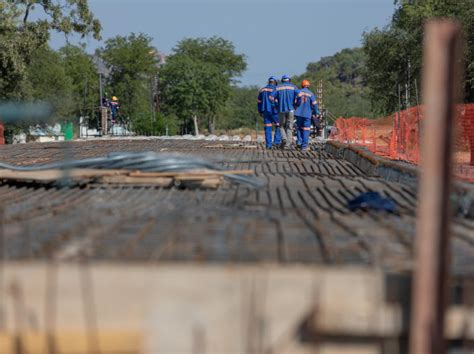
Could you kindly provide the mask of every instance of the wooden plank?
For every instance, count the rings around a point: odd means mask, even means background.
[[[98,348],[93,348],[91,341],[91,333],[87,333],[83,331],[64,331],[58,330],[53,334],[54,345],[58,353],[90,353],[94,352],[101,353],[126,353],[130,354],[135,353],[143,353],[144,349],[144,334],[137,331],[124,331],[102,330],[96,334]],[[47,337],[45,333],[30,331],[19,334],[0,332],[0,353],[5,354],[14,354],[18,353],[18,343],[20,343],[24,353],[33,354],[41,354],[46,352],[47,344]]]
[[[169,177],[190,176],[188,175],[197,176],[220,176],[232,174],[243,175],[251,175],[255,174],[255,170],[232,170],[218,171],[202,169],[185,171],[175,172],[142,172],[140,171],[132,172],[128,175],[135,177]]]
[[[207,353],[246,353],[244,343],[265,343],[265,349],[281,347],[282,341],[298,335],[298,329],[311,311],[316,308],[314,323],[319,339],[347,336],[349,345],[352,338],[395,338],[407,332],[402,314],[404,310],[399,302],[387,302],[385,273],[360,267],[332,267],[262,265],[252,266],[210,266],[169,264],[157,266],[90,264],[91,286],[87,290],[93,299],[99,333],[110,331],[139,332],[144,334],[148,353],[193,353],[193,333],[205,333]],[[48,293],[46,280],[51,268],[42,263],[24,264],[6,263],[3,272],[4,289],[11,289],[13,285],[19,290],[15,294],[8,290],[0,293],[1,303],[6,321],[4,329],[7,333],[35,331],[44,334],[48,321],[44,310],[45,298]],[[84,300],[80,274],[83,269],[80,265],[62,264],[55,269],[55,329],[60,333],[84,331],[84,306],[91,306]],[[474,339],[474,309],[465,307],[450,307],[447,318],[447,336],[452,339],[461,338]],[[258,323],[264,324],[264,332],[251,332],[251,328],[259,329]],[[409,297],[409,292],[399,291],[398,296]]]
[[[458,22],[447,20],[435,20],[426,24],[425,39],[423,85],[427,119],[423,121],[422,157],[417,220],[415,273],[413,291],[412,305],[410,353],[442,354],[446,353],[444,317],[447,305],[450,262],[451,208],[450,204],[453,130],[456,113],[455,104],[459,102],[462,43],[462,28]]]
[[[207,178],[201,181],[199,185],[201,188],[216,189],[222,184],[223,180],[223,178],[222,177],[219,177],[215,178]]]
[[[127,174],[129,171],[121,170],[89,169],[80,169],[60,170],[54,169],[38,171],[17,171],[4,169],[0,169],[0,179],[6,180],[25,181],[31,181],[49,183],[65,178],[74,179],[72,180],[81,179],[96,178],[104,176],[114,176]]]
[[[159,186],[164,187],[171,187],[174,183],[174,179],[170,177],[134,177],[125,175],[120,176],[103,176],[99,181],[103,183],[114,184],[135,184],[140,185],[142,184]]]
[[[223,176],[214,176],[210,175],[206,176],[195,176],[191,175],[187,176],[183,175],[175,178],[171,177],[145,177],[123,176],[105,176],[100,179],[100,182],[111,184],[123,184],[146,185],[151,185],[163,187],[180,186],[191,188],[209,188],[213,189],[217,188],[223,183]]]
[[[22,182],[28,182],[51,183],[65,178],[75,180],[99,179],[99,181],[106,183],[139,184],[149,184],[163,186],[167,187],[172,185],[173,180],[183,184],[188,181],[195,182],[201,181],[204,188],[215,188],[222,183],[222,176],[233,174],[246,175],[254,174],[254,170],[232,170],[224,171],[200,170],[195,170],[175,172],[144,172],[124,170],[83,169],[59,170],[55,169],[38,171],[19,171],[0,169],[0,180],[8,180]]]

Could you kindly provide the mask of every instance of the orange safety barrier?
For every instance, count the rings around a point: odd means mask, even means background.
[[[358,117],[344,118],[338,118],[335,122],[336,129],[332,132],[330,139],[346,143],[365,147],[374,153],[391,159],[407,161],[416,164],[420,163],[420,130],[423,117],[423,106],[416,106],[383,118],[371,119]],[[454,153],[455,173],[460,178],[474,182],[474,104],[464,104],[457,107],[458,115],[455,125]]]

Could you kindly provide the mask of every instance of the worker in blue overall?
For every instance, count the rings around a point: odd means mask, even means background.
[[[311,83],[307,80],[303,80],[301,84],[301,89],[297,93],[296,101],[295,105],[296,107],[295,114],[297,122],[297,147],[300,147],[302,151],[307,150],[308,146],[311,127],[311,119],[313,115],[318,117],[319,113],[318,105],[317,103],[315,94],[308,89]]]
[[[112,122],[113,123],[115,123],[117,120],[120,107],[118,100],[119,99],[115,96],[113,96],[112,99],[113,100],[109,103],[111,112]]]
[[[259,91],[258,98],[258,102],[257,106],[259,114],[263,117],[264,121],[264,127],[266,148],[271,150],[273,144],[278,145],[280,144],[280,133],[278,116],[278,112],[276,107],[274,103],[274,98],[273,96],[276,89],[277,83],[277,79],[273,76],[268,79],[268,84]],[[274,125],[275,127],[274,139],[272,142],[272,129]]]
[[[294,105],[296,97],[296,93],[298,89],[297,86],[291,83],[291,78],[287,75],[283,75],[281,82],[276,88],[274,95],[274,101],[279,113],[279,122],[281,134],[281,140],[280,148],[284,148],[292,143],[292,134],[294,115]]]

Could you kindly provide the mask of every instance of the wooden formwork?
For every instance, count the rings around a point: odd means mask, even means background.
[[[56,353],[302,353],[310,352],[328,353],[404,353],[406,343],[408,302],[410,294],[409,280],[406,276],[389,274],[365,267],[335,267],[263,265],[259,266],[228,266],[163,264],[159,266],[99,264],[83,264],[7,263],[3,268],[0,308],[3,314],[0,335],[0,353],[45,353],[48,346]],[[474,310],[465,302],[450,306],[447,318],[446,336],[452,340],[474,340]]]

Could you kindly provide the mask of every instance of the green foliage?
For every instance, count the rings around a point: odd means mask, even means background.
[[[33,100],[44,101],[51,105],[54,111],[54,115],[50,119],[50,123],[61,121],[71,120],[75,112],[75,103],[74,80],[67,72],[67,67],[63,58],[58,52],[54,51],[46,45],[43,45],[33,53],[29,64],[24,74],[24,81],[22,84],[22,98]],[[37,124],[41,122],[29,120],[7,125],[6,130],[6,137],[10,139],[12,134],[27,130],[28,126],[32,124]]]
[[[93,15],[89,9],[87,0],[0,0],[0,99],[28,98],[28,86],[26,81],[27,69],[36,50],[46,44],[49,38],[49,33],[53,30],[67,34],[78,33],[84,36],[91,34],[96,38],[100,38],[100,23]],[[30,22],[30,15],[34,9],[38,9],[42,15],[39,19]]]
[[[88,5],[88,0],[9,0],[8,2],[18,10],[21,14],[23,23],[28,23],[30,13],[39,7],[45,15],[46,19],[37,21],[45,24],[45,28],[48,32],[52,30],[63,33],[67,35],[74,33],[78,33],[84,36],[91,34],[96,39],[100,39],[101,26],[99,21],[95,19]]]
[[[391,22],[388,26],[382,29],[377,28],[370,32],[364,34],[363,40],[367,61],[366,79],[370,90],[370,96],[374,109],[378,112],[386,114],[399,109],[398,84],[402,89],[402,109],[407,98],[411,106],[417,103],[417,97],[415,91],[415,81],[419,85],[421,76],[424,24],[431,17],[447,17],[456,18],[462,22],[467,42],[465,53],[466,70],[465,93],[466,102],[474,102],[474,8],[471,1],[456,1],[424,0],[412,1],[413,5],[408,0],[396,0],[397,7]],[[410,95],[406,98],[405,87],[407,83]]]
[[[44,22],[20,24],[19,19],[20,12],[11,4],[5,5],[0,2],[0,99],[14,99],[25,98],[27,95],[27,84],[26,80],[27,68],[35,51],[47,42],[48,38],[48,34]]]
[[[164,108],[166,112],[175,114],[178,117],[185,120],[184,125],[189,124],[189,119],[194,116],[201,117],[206,117],[216,113],[228,96],[228,83],[221,74],[218,68],[210,63],[201,62],[192,60],[190,57],[177,55],[170,58],[161,71],[160,79],[162,84],[161,87],[161,92],[164,99]]]
[[[72,112],[76,116],[86,116],[93,117],[99,104],[99,82],[97,69],[90,55],[86,53],[83,46],[78,46],[68,45],[58,50],[61,57],[66,75],[70,78],[72,85],[72,93],[74,98]]]
[[[361,116],[367,117],[372,115],[370,108],[370,102],[368,98],[368,89],[363,78],[366,60],[364,52],[359,48],[352,49],[344,49],[332,56],[324,57],[317,62],[309,63],[305,73],[297,77],[293,78],[295,84],[299,84],[302,79],[308,79],[312,84],[312,90],[316,91],[317,81],[322,80],[324,84],[324,103],[326,108],[334,115],[338,117]]]
[[[157,113],[155,120],[150,119],[149,115],[144,114],[140,114],[133,122],[132,131],[139,135],[176,135],[178,132],[178,122],[177,117],[170,115],[166,116],[161,113]]]
[[[240,76],[247,67],[244,54],[236,54],[233,43],[220,37],[215,36],[210,38],[187,38],[180,41],[173,51],[176,56],[184,56],[199,62],[210,63],[220,68],[221,71],[226,74],[229,79],[233,77]]]
[[[100,51],[100,56],[105,63],[109,72],[107,79],[109,96],[118,96],[121,106],[121,114],[127,118],[132,120],[137,119],[152,118],[150,99],[151,81],[157,73],[157,60],[155,54],[155,50],[151,44],[151,38],[143,34],[137,35],[133,33],[126,37],[118,36],[110,39],[105,42],[105,48]]]
[[[61,56],[46,45],[36,51],[28,68],[29,96],[35,99],[48,102],[54,107],[57,117],[65,117],[72,114],[74,105],[73,98],[73,84],[72,80],[66,73]]]
[[[241,74],[246,67],[245,56],[235,53],[235,49],[232,43],[219,37],[213,37],[209,39],[184,39],[174,48],[174,52],[160,72],[160,87],[165,112],[175,114],[182,122],[182,131],[188,131],[192,117],[207,118],[209,131],[214,132],[214,120],[224,109],[231,93],[231,86],[232,78]]]
[[[261,118],[259,114],[258,115],[256,100],[258,93],[258,87],[232,87],[232,90],[230,98],[227,103],[225,109],[223,110],[221,119],[217,123],[217,129],[236,129],[244,127],[253,129],[256,122],[260,122],[261,127]]]

